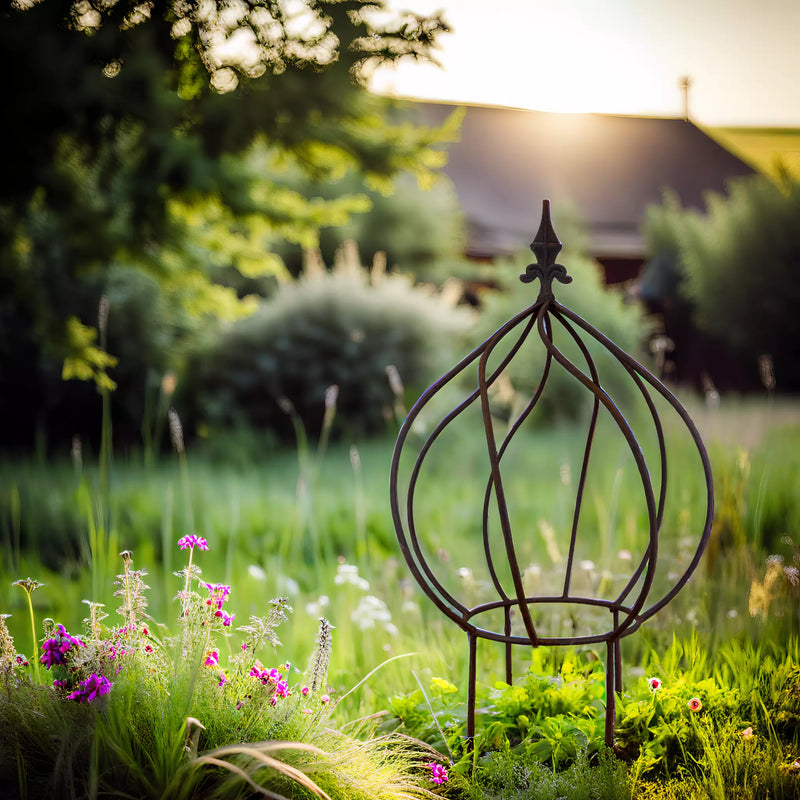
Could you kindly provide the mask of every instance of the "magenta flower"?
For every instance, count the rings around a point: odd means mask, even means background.
[[[178,540],[178,544],[181,550],[188,548],[192,551],[195,546],[200,550],[209,550],[208,545],[206,540],[194,534],[187,535]]]
[[[281,679],[276,685],[276,695],[280,697],[288,697],[290,692],[289,691],[289,687],[287,682]]]
[[[303,686],[301,690],[301,694],[306,697],[309,693],[311,689],[307,686]]]
[[[218,658],[219,658],[217,651],[208,651],[204,662],[204,666],[213,667],[217,667],[219,664]]]
[[[221,610],[223,605],[227,598],[231,590],[231,587],[220,583],[212,584],[203,582],[202,584],[209,592],[211,596],[206,602],[207,605],[212,605],[216,606],[217,610]]]
[[[53,637],[45,640],[42,645],[43,653],[39,660],[49,669],[55,665],[61,665],[65,663],[66,659],[66,655],[73,646],[86,646],[82,640],[67,633],[63,625],[58,623]]]
[[[225,611],[220,609],[215,612],[214,616],[222,619],[222,624],[227,627],[231,626],[233,621],[235,617],[235,614],[229,614]]]
[[[267,674],[267,679],[269,683],[276,685],[282,680],[283,676],[281,672],[274,668],[269,670]]]
[[[113,684],[104,676],[92,673],[88,678],[78,684],[78,688],[67,697],[81,703],[86,702],[91,702],[98,697],[109,693]]]
[[[442,765],[430,761],[426,766],[431,769],[431,774],[430,781],[436,784],[440,785],[448,780],[448,776],[446,768]]]
[[[219,679],[218,683],[219,687],[221,687],[227,682],[227,678],[224,672],[220,671],[219,675]]]

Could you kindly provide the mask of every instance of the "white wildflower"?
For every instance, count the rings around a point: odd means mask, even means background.
[[[371,629],[379,625],[385,629],[391,624],[391,614],[385,602],[374,596],[370,595],[364,595],[360,600],[358,605],[351,615],[351,619],[362,631]]]
[[[352,585],[363,591],[369,590],[369,582],[358,574],[358,567],[345,563],[337,566],[337,573],[334,579],[335,585],[342,585],[347,584]]]

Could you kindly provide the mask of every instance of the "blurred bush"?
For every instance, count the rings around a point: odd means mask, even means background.
[[[600,265],[585,256],[568,254],[559,260],[573,279],[569,285],[554,283],[554,292],[558,301],[583,318],[626,352],[635,358],[646,337],[647,327],[643,312],[638,305],[626,304],[621,293],[604,286]],[[536,301],[539,289],[539,281],[532,285],[521,282],[519,277],[533,260],[531,253],[524,253],[496,262],[497,291],[485,292],[482,296],[484,308],[479,327],[479,335],[485,339],[506,322]],[[554,362],[551,367],[545,390],[537,406],[540,421],[552,421],[559,418],[573,419],[590,406],[592,395],[584,386]],[[506,392],[509,414],[517,396],[528,402],[536,390],[545,364],[546,351],[535,328],[506,371],[515,395]],[[630,377],[614,366],[613,371],[600,374],[603,387],[615,400],[624,397],[632,388]],[[588,374],[584,359],[574,342],[558,323],[554,323],[553,343],[571,361]],[[516,338],[512,332],[505,340],[510,344]],[[588,343],[590,338],[582,334],[582,339]],[[504,398],[497,396],[496,401],[501,404]],[[518,335],[522,330],[519,325],[515,330]],[[595,357],[598,348],[591,348]]]
[[[312,184],[302,182],[302,176],[297,177],[298,190],[308,195],[317,194],[329,201],[343,195],[364,197],[369,205],[364,211],[352,214],[344,224],[321,228],[319,245],[323,260],[332,263],[336,250],[349,240],[357,241],[364,260],[371,260],[377,252],[385,252],[388,271],[400,267],[418,280],[440,284],[451,276],[462,276],[471,272],[473,266],[462,256],[467,244],[463,216],[454,188],[446,176],[440,174],[431,186],[423,188],[411,173],[401,173],[395,180],[391,192],[380,191],[367,185],[362,175],[349,175],[337,181]],[[276,250],[294,274],[299,274],[302,266],[302,247],[285,242],[276,244]]]
[[[762,383],[768,389],[796,390],[800,385],[800,354],[796,342],[796,322],[800,308],[800,290],[796,278],[800,260],[800,183],[786,176],[780,184],[760,175],[732,182],[727,196],[709,193],[706,213],[682,208],[676,197],[667,197],[663,205],[649,207],[644,232],[652,259],[644,289],[669,307],[683,310],[680,319],[692,324],[695,330],[719,340],[746,369],[750,387]],[[768,375],[759,375],[768,364]]]
[[[333,271],[328,272],[319,259],[310,262],[302,278],[283,285],[250,317],[208,332],[189,359],[186,377],[181,383],[179,405],[188,422],[198,430],[250,426],[257,429],[272,428],[285,437],[293,430],[287,412],[290,403],[311,435],[320,433],[328,387],[338,386],[336,426],[363,432],[377,432],[393,419],[404,389],[388,379],[387,368],[393,366],[411,393],[421,390],[451,356],[453,342],[465,332],[470,322],[469,311],[459,308],[429,287],[414,284],[406,275],[385,275],[385,266],[378,257],[370,271],[360,265],[357,249],[352,242],[338,252]]]
[[[117,440],[121,443],[139,442],[149,396],[158,391],[164,373],[176,363],[177,344],[191,329],[188,315],[170,306],[159,283],[139,269],[117,264],[105,272],[79,276],[64,275],[55,261],[41,261],[35,277],[48,296],[47,305],[57,317],[71,315],[90,323],[97,319],[100,297],[107,297],[108,307],[106,349],[120,359],[110,373],[118,388],[111,393],[112,412]],[[5,447],[26,449],[31,446],[37,433],[51,446],[65,450],[73,436],[78,436],[88,445],[99,442],[101,418],[101,399],[94,382],[62,380],[61,355],[57,343],[50,341],[35,306],[37,300],[34,295],[29,302],[0,302],[0,375],[7,390],[0,394],[0,429]]]

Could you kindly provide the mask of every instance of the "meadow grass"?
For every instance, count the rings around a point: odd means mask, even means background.
[[[398,551],[388,506],[388,468],[393,439],[331,444],[322,458],[306,453],[314,472],[304,470],[296,448],[254,453],[235,448],[228,458],[205,456],[199,447],[182,462],[169,457],[145,468],[137,454],[116,457],[108,488],[111,521],[103,551],[90,547],[92,507],[100,477],[88,458],[79,466],[66,459],[45,464],[21,460],[0,462],[0,602],[7,613],[21,614],[25,598],[10,583],[28,575],[48,585],[33,596],[40,616],[79,624],[82,599],[109,603],[110,581],[117,569],[117,553],[126,548],[149,570],[151,613],[163,619],[176,592],[174,541],[191,531],[213,542],[214,560],[200,564],[206,579],[238,584],[242,616],[256,612],[273,596],[288,596],[296,614],[288,647],[311,641],[317,615],[330,614],[341,641],[334,670],[350,681],[387,657],[407,652],[441,653],[442,664],[461,664],[461,634],[450,628],[412,582]],[[647,628],[651,639],[678,626],[700,626],[721,640],[759,625],[748,613],[747,597],[753,580],[764,576],[764,557],[776,551],[791,559],[791,549],[781,538],[793,535],[800,508],[792,488],[800,463],[800,427],[789,422],[800,415],[795,404],[732,403],[730,408],[692,410],[707,439],[716,476],[718,522],[700,575]],[[509,454],[509,494],[520,498],[512,513],[531,529],[521,550],[521,561],[546,584],[562,554],[582,445],[572,428],[560,426],[532,432]],[[421,500],[423,540],[434,567],[454,589],[480,597],[485,576],[481,574],[480,511],[486,474],[476,467],[483,455],[480,439],[465,437],[431,466],[431,495]],[[612,431],[599,431],[581,523],[589,533],[578,558],[595,566],[584,575],[587,584],[626,576],[629,562],[618,557],[641,546],[643,512],[630,483],[630,467]],[[661,545],[665,573],[676,571],[692,553],[696,495],[680,478],[695,468],[692,454],[681,444],[670,478],[676,485],[674,504],[665,517]],[[102,592],[85,567],[102,557]],[[342,565],[357,567],[361,581],[340,575]],[[19,642],[30,650],[26,632],[18,631]],[[396,666],[388,673],[396,678],[406,671]]]
[[[120,571],[118,552],[132,549],[138,566],[147,568],[149,612],[171,629],[179,624],[173,599],[181,589],[175,541],[190,531],[208,540],[212,550],[195,555],[203,580],[234,585],[237,621],[264,614],[272,597],[285,596],[295,611],[281,635],[283,651],[294,664],[308,660],[321,615],[336,626],[328,682],[341,701],[333,713],[339,725],[386,711],[391,697],[410,693],[440,676],[464,688],[467,674],[465,636],[437,612],[412,581],[398,550],[388,506],[388,469],[394,438],[329,443],[325,452],[305,443],[296,449],[259,448],[256,436],[244,446],[237,439],[227,452],[220,441],[145,465],[138,454],[116,455],[105,488],[109,516],[101,548],[96,540],[98,471],[86,453],[82,461],[5,460],[0,465],[0,603],[19,650],[32,654],[26,595],[11,582],[27,576],[46,584],[31,595],[37,622],[48,617],[78,631],[89,610],[81,601],[100,601],[115,609],[111,579]],[[758,658],[796,658],[797,594],[789,578],[791,564],[799,562],[795,526],[800,508],[794,489],[800,462],[800,414],[795,403],[732,402],[717,409],[696,404],[691,411],[706,439],[716,477],[717,517],[707,557],[679,597],[622,646],[627,686],[633,686],[670,646],[696,635],[699,645],[681,661],[680,669],[711,674],[718,682],[744,687]],[[583,444],[573,425],[530,430],[506,457],[515,520],[529,531],[520,550],[528,575],[545,589],[558,575]],[[431,493],[420,500],[423,545],[437,574],[468,599],[479,600],[485,592],[478,512],[485,486],[480,438],[463,435],[429,461]],[[579,558],[586,564],[579,576],[591,591],[625,578],[645,528],[641,503],[629,487],[631,467],[611,428],[599,428],[580,523],[587,534]],[[672,492],[660,539],[663,568],[654,591],[660,591],[688,561],[695,547],[698,497],[688,477],[697,459],[668,425]],[[479,650],[481,680],[488,688],[505,679],[501,648],[482,643]],[[708,764],[718,785],[732,783],[727,762]],[[532,666],[531,652],[517,647],[519,675]],[[725,643],[762,643],[748,658]],[[774,756],[782,746],[777,738],[761,740]],[[684,791],[695,791],[698,777],[682,776]],[[666,785],[643,789],[650,796],[668,796]],[[546,622],[556,628],[576,622],[556,616]],[[566,656],[552,651],[555,673]],[[697,797],[719,795],[709,783]],[[786,774],[777,771],[771,780],[777,786]],[[234,652],[242,633],[229,639]],[[642,447],[653,446],[643,431]]]

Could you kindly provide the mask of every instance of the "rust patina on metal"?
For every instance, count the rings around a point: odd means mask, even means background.
[[[541,224],[531,247],[536,259],[520,277],[523,282],[541,281],[537,301],[513,317],[421,395],[401,426],[392,460],[390,486],[392,514],[401,551],[417,583],[442,612],[468,634],[469,658],[467,736],[472,739],[475,730],[476,660],[478,638],[498,642],[505,646],[506,681],[512,683],[512,646],[568,646],[606,643],[606,700],[605,739],[608,746],[614,745],[615,695],[622,690],[621,640],[635,631],[674,598],[695,571],[708,541],[713,515],[713,482],[708,456],[696,426],[674,395],[651,373],[592,326],[554,298],[553,282],[569,283],[572,279],[556,260],[562,246],[551,225],[549,201],[544,200]],[[539,402],[553,366],[561,366],[594,396],[576,494],[562,592],[540,596],[525,591],[501,468],[502,458],[514,436]],[[415,522],[415,495],[423,462],[442,432],[474,403],[479,403],[486,439],[489,471],[483,504],[483,542],[486,564],[497,599],[470,607],[447,590],[426,559]],[[625,586],[614,598],[597,598],[573,591],[574,564],[580,517],[592,449],[601,409],[608,413],[626,442],[640,477],[648,523],[647,543]],[[667,497],[667,449],[662,421],[653,396],[658,394],[683,422],[698,452],[705,489],[706,513],[692,560],[667,591],[648,605],[658,560],[658,545]],[[540,381],[527,404],[498,442],[488,392],[530,337],[529,345],[544,347],[545,359]],[[660,477],[654,482],[645,455],[626,417],[602,387],[598,366],[586,342],[591,340],[606,350],[628,375],[644,401],[657,443],[654,469]],[[435,425],[419,449],[408,481],[404,504],[399,495],[399,464],[413,424],[432,397],[477,360],[477,387]],[[542,634],[534,621],[534,609],[543,604],[571,604],[608,610],[609,622],[603,631],[570,636]],[[510,581],[502,582],[490,543],[490,507],[494,508],[501,535],[501,552],[508,562]],[[576,345],[584,362],[582,369],[571,361],[553,344],[553,327],[557,324]],[[488,358],[504,339],[518,336],[495,368],[488,369]],[[480,615],[499,612],[503,625],[480,627]]]

